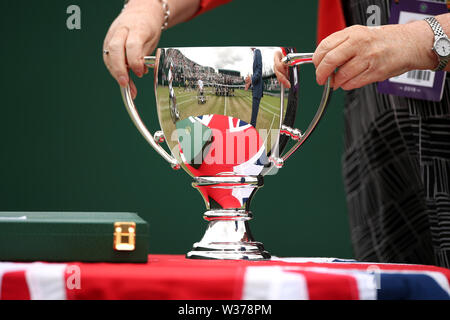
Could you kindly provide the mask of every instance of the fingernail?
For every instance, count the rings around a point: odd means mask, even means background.
[[[127,86],[128,82],[128,78],[124,76],[120,76],[118,80],[118,81],[120,85],[120,86],[125,87]]]

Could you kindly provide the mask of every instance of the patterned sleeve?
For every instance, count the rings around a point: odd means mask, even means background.
[[[198,9],[196,13],[193,17],[195,17],[206,12],[215,8],[221,5],[231,2],[231,0],[200,0],[199,8]]]

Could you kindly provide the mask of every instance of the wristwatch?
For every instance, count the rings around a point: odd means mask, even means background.
[[[439,59],[439,63],[437,67],[434,71],[439,71],[443,70],[446,66],[450,58],[450,40],[445,33],[438,21],[433,17],[428,17],[424,19],[430,26],[434,34],[434,44],[432,49],[435,53]]]

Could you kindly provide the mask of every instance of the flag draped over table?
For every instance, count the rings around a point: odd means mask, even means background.
[[[230,300],[241,299],[245,300],[322,299],[358,299],[362,300],[379,299],[450,299],[450,270],[432,266],[396,264],[360,263],[329,258],[276,258],[269,261],[250,262],[246,261],[190,260],[180,255],[150,255],[147,264],[103,263],[0,263],[0,299],[135,299]]]

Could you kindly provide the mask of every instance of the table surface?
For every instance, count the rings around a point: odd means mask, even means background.
[[[119,299],[222,300],[251,300],[320,299],[450,299],[450,270],[432,266],[397,264],[361,263],[330,258],[275,258],[269,261],[246,261],[190,260],[181,255],[149,255],[148,262],[143,264],[111,263],[52,263],[38,262],[24,263],[0,262],[0,299]]]

